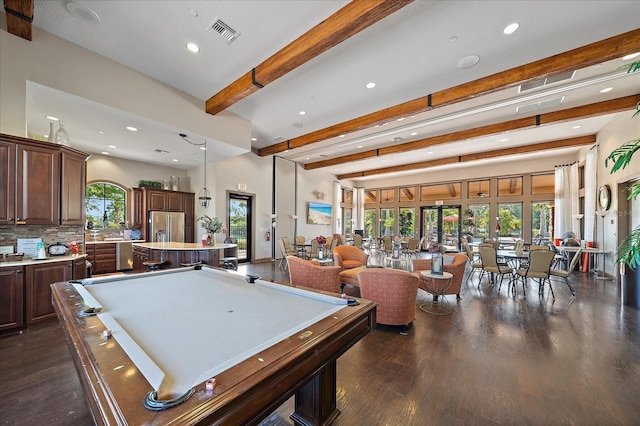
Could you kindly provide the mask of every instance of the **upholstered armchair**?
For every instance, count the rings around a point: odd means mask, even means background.
[[[377,304],[376,319],[377,324],[401,326],[401,333],[406,334],[408,326],[414,321],[417,300],[418,278],[414,275],[406,271],[386,268],[365,268],[359,272],[357,276],[359,283],[361,298],[373,301]]]
[[[337,245],[333,251],[334,265],[339,266],[343,269],[348,269],[360,267],[367,265],[369,255],[365,253],[359,248],[352,246]]]
[[[339,274],[342,268],[335,266],[321,266],[314,262],[305,260],[296,256],[287,256],[288,269],[290,278],[290,283],[294,285],[298,285],[332,293],[340,293],[341,290]]]
[[[461,300],[460,293],[461,285],[462,285],[466,270],[468,259],[467,255],[459,253],[454,255],[444,255],[445,260],[443,270],[453,274],[452,282],[445,294],[455,294],[457,300]],[[420,275],[420,271],[431,269],[431,259],[413,259],[413,272],[418,278]],[[437,295],[433,300],[437,300]]]

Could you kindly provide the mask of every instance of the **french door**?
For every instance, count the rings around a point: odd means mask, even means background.
[[[422,221],[421,232],[423,237],[425,237],[425,242],[423,248],[428,249],[431,244],[440,244],[445,247],[447,251],[458,251],[460,246],[461,224],[460,218],[461,216],[461,206],[443,206],[421,207],[421,215]]]

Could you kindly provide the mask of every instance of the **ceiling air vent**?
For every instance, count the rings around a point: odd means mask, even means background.
[[[209,26],[207,29],[212,30],[220,34],[227,42],[227,44],[231,44],[240,34],[218,18],[216,18]]]
[[[519,93],[529,90],[545,86],[550,84],[572,79],[574,77],[575,71],[569,71],[544,78],[533,80],[527,83],[523,84],[519,86]]]
[[[539,110],[544,109],[555,107],[561,105],[564,99],[564,96],[555,98],[535,103],[517,107],[516,112],[518,114],[523,114]]]

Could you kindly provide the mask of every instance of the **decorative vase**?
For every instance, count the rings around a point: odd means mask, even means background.
[[[53,128],[53,124],[51,121],[49,124],[49,130],[47,142],[55,143],[55,133]]]
[[[59,122],[59,129],[56,131],[55,136],[55,142],[61,145],[66,146],[70,146],[70,142],[68,133],[66,131],[63,127],[63,123],[61,119]]]
[[[215,234],[209,233],[207,236],[207,245],[210,246],[215,246]]]

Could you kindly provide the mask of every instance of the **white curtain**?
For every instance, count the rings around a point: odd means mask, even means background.
[[[341,200],[341,190],[342,188],[340,182],[334,180],[333,185],[333,216],[332,220],[334,225],[334,229],[333,232],[337,234],[343,234],[343,224],[341,223],[342,219],[342,210],[340,206]]]
[[[597,171],[598,147],[596,144],[587,155],[586,159],[584,172],[585,186],[584,225],[584,240],[593,242],[596,238],[596,204],[597,182]]]
[[[578,235],[580,229],[576,229],[577,225],[577,218],[579,214],[578,185],[578,165],[575,163],[571,165],[556,166],[555,171],[555,209],[554,232],[555,238],[561,238],[565,233],[570,231]]]

